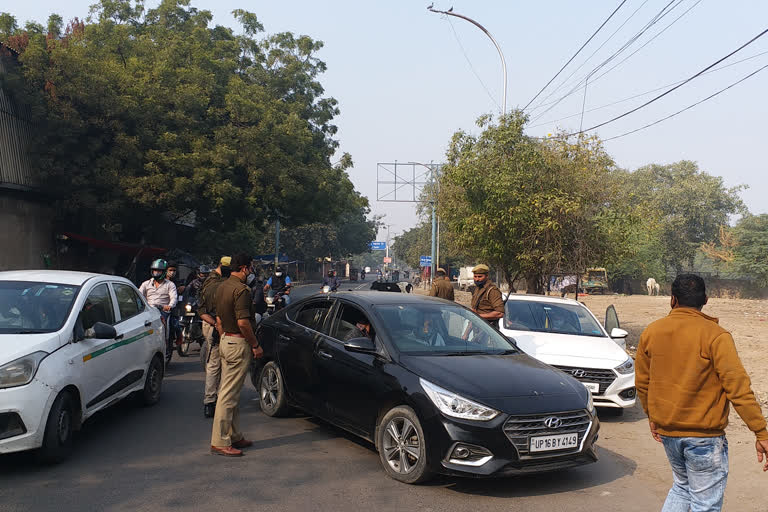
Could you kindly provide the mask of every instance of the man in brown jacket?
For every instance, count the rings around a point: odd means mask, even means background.
[[[704,281],[697,275],[685,274],[677,277],[672,285],[671,313],[649,325],[641,335],[636,360],[636,384],[638,396],[648,417],[653,438],[663,444],[673,472],[674,482],[663,507],[663,512],[692,511],[716,511],[721,509],[728,473],[728,446],[725,434],[731,404],[756,437],[757,461],[764,463],[763,471],[768,471],[768,433],[765,419],[750,387],[750,380],[740,361],[731,334],[718,325],[718,320],[700,312],[707,301]]]
[[[446,271],[442,268],[438,268],[436,274],[436,278],[433,282],[429,295],[433,297],[437,297],[453,301],[454,299],[454,289],[446,275]]]
[[[497,286],[490,281],[488,276],[489,268],[487,265],[481,264],[473,268],[473,277],[475,288],[472,294],[471,303],[472,310],[487,321],[493,328],[498,328],[499,319],[503,318],[504,312],[504,304],[501,293]]]

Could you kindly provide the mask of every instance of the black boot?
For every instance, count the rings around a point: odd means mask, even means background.
[[[206,418],[210,418],[214,417],[215,411],[215,403],[206,403],[208,404],[204,404],[204,415]]]

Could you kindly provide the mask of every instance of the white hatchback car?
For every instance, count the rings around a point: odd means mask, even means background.
[[[72,436],[85,420],[96,412],[133,393],[149,406],[159,401],[164,370],[163,328],[159,311],[149,306],[132,283],[122,277],[66,271],[0,271],[0,454],[40,448],[39,454],[47,461],[63,460],[72,449]]]
[[[585,305],[574,300],[532,295],[522,295],[512,294],[506,302],[504,318],[500,320],[499,326],[502,333],[514,339],[524,352],[573,376],[584,384],[592,392],[595,407],[616,408],[619,413],[625,408],[634,406],[636,398],[634,363],[625,350],[627,332],[619,328],[618,318],[612,305],[606,312],[606,326],[602,325]]]

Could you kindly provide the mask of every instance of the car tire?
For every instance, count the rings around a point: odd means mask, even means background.
[[[154,405],[159,401],[162,389],[162,384],[164,373],[164,366],[162,360],[159,356],[155,356],[152,360],[148,368],[144,386],[144,388],[141,392],[141,401],[144,406],[150,406]]]
[[[285,415],[289,409],[282,373],[279,367],[274,361],[270,361],[264,366],[259,375],[258,390],[261,409],[264,414],[271,417],[277,417]]]
[[[189,327],[188,327],[182,331],[182,340],[181,344],[177,345],[177,351],[180,357],[187,357],[189,353],[189,349],[192,343],[191,336],[189,332]]]
[[[51,408],[46,422],[42,446],[37,454],[40,461],[48,463],[58,463],[68,458],[72,451],[74,431],[78,423],[75,407],[75,401],[69,391],[64,391],[57,396]]]
[[[398,406],[388,411],[382,419],[377,430],[376,444],[382,465],[387,474],[392,478],[401,482],[411,484],[421,483],[431,478],[432,474],[427,463],[427,455],[426,440],[418,417],[412,408],[405,406]]]

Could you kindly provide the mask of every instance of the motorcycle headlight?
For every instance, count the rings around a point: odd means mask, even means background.
[[[192,305],[190,304],[186,304],[185,307],[186,312],[191,312],[192,310]]]
[[[0,389],[25,385],[29,383],[35,375],[40,363],[49,353],[42,351],[38,351],[10,362],[0,367]]]
[[[266,303],[272,305],[274,301],[274,297],[265,297],[265,299]]]
[[[445,415],[466,420],[486,421],[490,420],[497,416],[500,412],[467,399],[420,378],[420,384],[434,405]]]
[[[632,373],[634,370],[634,364],[632,358],[630,356],[624,363],[614,368],[619,374],[626,375]]]

